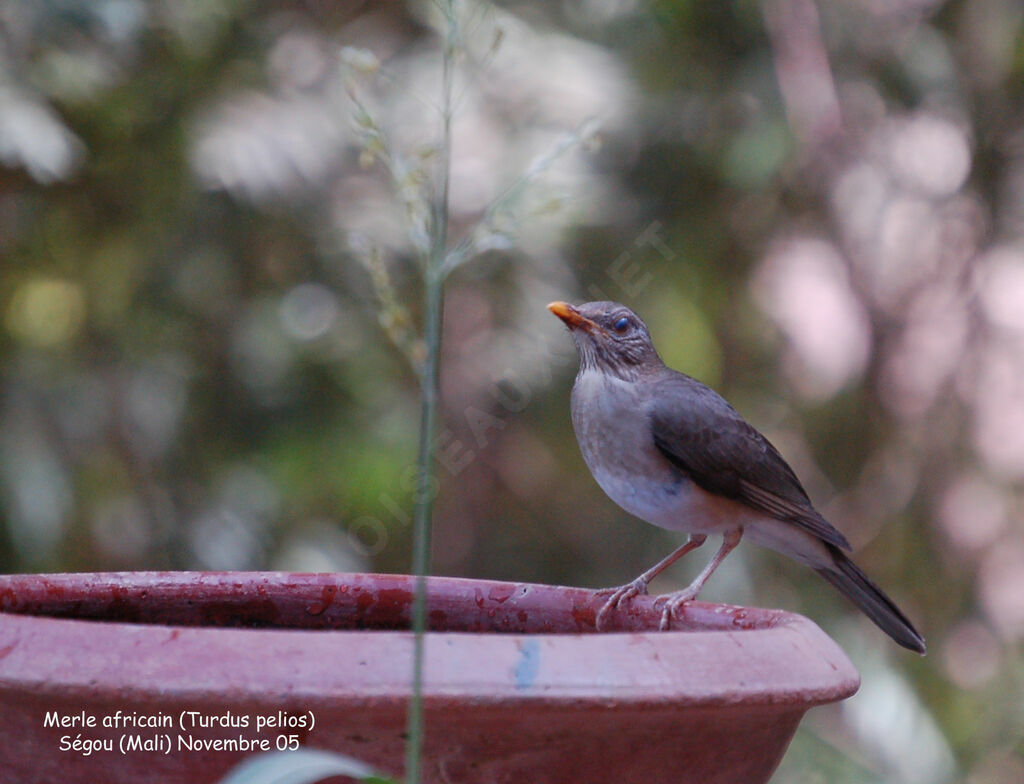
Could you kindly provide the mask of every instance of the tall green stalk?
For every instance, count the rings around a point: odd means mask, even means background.
[[[443,61],[439,174],[440,180],[433,207],[431,248],[424,265],[424,356],[421,381],[421,409],[417,474],[413,527],[413,573],[416,579],[412,618],[414,641],[412,696],[408,709],[405,784],[419,784],[424,729],[422,692],[427,608],[426,577],[430,570],[431,519],[437,481],[435,459],[440,403],[440,360],[443,318],[443,293],[447,247],[451,146],[451,125],[453,109],[454,52],[457,44],[457,28],[451,3],[441,5],[445,18],[446,29],[443,44]]]

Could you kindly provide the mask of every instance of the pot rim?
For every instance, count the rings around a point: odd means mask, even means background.
[[[407,575],[263,572],[119,572],[0,576],[0,691],[24,689],[55,694],[103,695],[112,702],[128,702],[155,694],[196,703],[238,698],[266,702],[268,706],[351,703],[355,707],[371,699],[403,703],[409,698],[413,634],[395,627],[407,623],[414,578]],[[679,631],[659,632],[655,597],[641,596],[616,617],[621,631],[594,633],[594,618],[604,599],[588,589],[431,576],[428,580],[428,609],[434,628],[457,615],[460,631],[428,631],[425,642],[424,698],[428,709],[459,699],[484,704],[549,703],[560,707],[663,706],[813,705],[845,698],[856,691],[860,677],[842,650],[810,620],[790,612],[694,602],[685,605]],[[320,628],[240,628],[246,617],[260,621],[276,613],[283,624],[300,617]],[[373,630],[344,630],[343,623],[360,614]],[[223,622],[219,626],[181,625],[189,617]],[[147,602],[153,614],[148,622],[139,622]],[[162,618],[153,608],[172,599]]]

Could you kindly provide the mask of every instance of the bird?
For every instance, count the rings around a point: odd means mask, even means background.
[[[710,535],[722,535],[720,549],[686,589],[657,598],[662,605],[660,627],[668,630],[681,605],[696,598],[712,574],[744,537],[806,564],[847,597],[883,631],[903,647],[924,655],[925,640],[895,603],[849,558],[849,540],[816,510],[796,474],[775,447],[719,394],[693,377],[667,367],[655,349],[646,324],[628,307],[612,301],[590,302],[576,306],[557,300],[546,307],[569,328],[578,354],[579,368],[571,393],[571,420],[584,461],[603,491],[625,511],[659,527],[689,534],[685,543],[628,584],[598,592],[609,597],[596,616],[597,629],[636,596],[647,594],[650,581],[684,555],[701,546]]]

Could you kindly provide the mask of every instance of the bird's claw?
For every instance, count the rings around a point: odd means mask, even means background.
[[[599,596],[604,595],[609,596],[597,615],[595,621],[595,626],[598,631],[602,630],[608,614],[614,610],[622,609],[624,605],[637,596],[648,594],[648,581],[640,577],[630,583],[616,588],[601,589],[595,593]]]
[[[697,593],[691,590],[685,590],[661,596],[656,599],[654,605],[656,609],[659,603],[664,603],[659,628],[662,631],[668,631],[671,627],[671,622],[676,616],[677,610],[684,604],[696,598]]]

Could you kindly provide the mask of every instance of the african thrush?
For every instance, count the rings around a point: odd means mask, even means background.
[[[578,351],[580,367],[571,395],[571,417],[583,458],[603,491],[624,510],[656,526],[689,533],[689,541],[631,582],[613,590],[597,617],[599,628],[607,616],[635,596],[647,593],[648,582],[680,557],[703,544],[709,534],[722,534],[724,544],[687,589],[665,596],[661,627],[667,629],[680,604],[696,598],[706,581],[743,536],[810,566],[851,600],[898,644],[923,654],[926,643],[903,613],[844,553],[851,548],[845,537],[815,510],[798,478],[774,446],[713,390],[697,380],[667,367],[654,349],[646,324],[625,306],[612,302],[591,302],[576,307],[564,302],[553,302],[547,307],[568,326]]]

